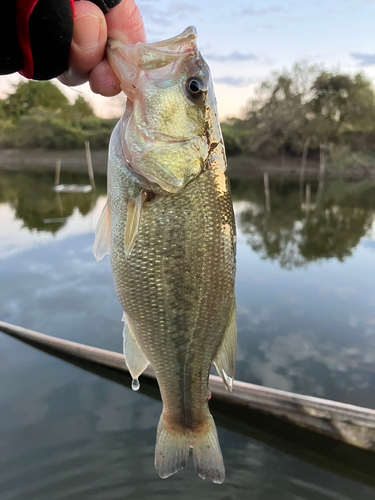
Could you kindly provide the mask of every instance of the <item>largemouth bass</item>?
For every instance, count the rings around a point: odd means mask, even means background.
[[[128,46],[110,39],[107,52],[110,63],[115,71],[128,98],[125,113],[115,128],[110,140],[108,168],[108,200],[96,230],[94,253],[98,260],[109,253],[118,297],[124,311],[124,350],[126,362],[133,379],[133,389],[139,388],[138,378],[150,362],[155,371],[162,397],[163,409],[157,431],[155,467],[161,478],[165,478],[184,468],[191,447],[197,472],[203,479],[208,478],[217,483],[224,482],[225,471],[215,425],[208,406],[210,395],[208,384],[211,367],[214,363],[227,389],[232,390],[236,355],[235,264],[235,225],[229,184],[226,174],[226,159],[209,68],[197,48],[195,28],[190,27],[177,37],[158,43]]]

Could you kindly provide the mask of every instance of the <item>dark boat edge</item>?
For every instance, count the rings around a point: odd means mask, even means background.
[[[293,424],[344,442],[350,445],[375,452],[375,410],[329,400],[274,389],[239,381],[234,381],[233,391],[229,394],[218,376],[210,375],[210,387],[213,399],[246,409],[254,409],[286,420]],[[122,354],[77,343],[46,335],[41,333],[0,321],[0,328],[2,332],[36,346],[47,346],[68,354],[124,372],[128,371]],[[142,379],[147,378],[156,378],[150,365],[142,375]]]
[[[260,440],[281,450],[355,480],[374,487],[375,447],[375,410],[309,396],[301,395],[238,381],[234,381],[234,388],[232,393],[227,392],[219,376],[210,375],[210,384],[212,398],[210,405],[218,424],[228,429]],[[77,343],[50,336],[21,327],[0,321],[0,331],[41,350],[98,375],[126,386],[130,388],[130,377],[122,354]],[[149,366],[141,377],[141,392],[156,399],[161,399],[153,370]]]

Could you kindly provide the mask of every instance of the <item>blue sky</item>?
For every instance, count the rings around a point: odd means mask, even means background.
[[[318,0],[308,1],[286,0],[282,2],[275,0],[235,0],[222,2],[211,0],[172,1],[168,0],[138,0],[138,4],[144,18],[149,41],[156,41],[176,35],[190,25],[197,26],[199,47],[210,66],[213,74],[220,116],[224,117],[238,114],[253,93],[255,87],[273,71],[291,67],[295,62],[306,59],[314,63],[324,63],[327,68],[337,68],[350,73],[363,71],[375,82],[375,0]],[[81,90],[103,116],[118,112],[123,103],[120,99],[97,98],[91,95],[87,85],[67,93],[74,98]],[[3,76],[0,81],[0,90],[7,88],[7,79]]]
[[[273,71],[291,67],[294,62],[306,59],[315,63],[323,63],[328,67],[339,67],[342,71],[357,72],[363,70],[375,81],[375,36],[374,32],[375,0],[320,0],[306,1],[286,0],[282,2],[273,0],[237,0],[222,2],[212,0],[180,2],[140,0],[138,4],[144,16],[149,42],[174,35],[191,23],[197,27],[201,51],[210,65],[214,78],[220,114],[224,116],[238,113],[252,94],[255,86]]]

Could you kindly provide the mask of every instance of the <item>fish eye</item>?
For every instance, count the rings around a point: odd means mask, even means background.
[[[196,97],[200,96],[203,92],[203,84],[200,79],[196,77],[193,77],[188,80],[186,85],[187,87],[188,92],[191,97]]]

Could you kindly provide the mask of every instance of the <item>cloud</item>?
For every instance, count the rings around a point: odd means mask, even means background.
[[[138,2],[139,7],[145,20],[153,23],[159,26],[171,26],[176,19],[182,19],[186,17],[186,13],[191,12],[192,8],[191,4],[183,2],[173,2],[169,4],[169,6],[162,10],[160,7],[150,3],[139,1]],[[195,12],[201,11],[199,5],[193,5],[194,11]]]
[[[205,54],[205,58],[209,59],[213,61],[222,62],[240,62],[252,60],[256,60],[257,58],[258,57],[251,53],[245,54],[241,54],[237,52],[233,52],[232,54],[227,55],[209,54]]]
[[[262,17],[268,14],[279,13],[285,13],[289,11],[284,7],[280,6],[272,6],[270,7],[258,9],[249,8],[243,9],[240,13],[240,15]]]
[[[254,83],[254,80],[250,78],[234,77],[226,76],[228,77],[224,77],[214,78],[215,84],[223,84],[235,87],[244,87],[249,85],[250,84]]]
[[[179,2],[172,2],[169,6],[168,10],[169,14],[176,15],[177,15],[188,12],[188,13],[192,11],[192,7],[191,3]],[[194,12],[200,11],[200,7],[198,5],[193,5]]]
[[[366,66],[375,65],[375,54],[368,54],[356,53],[352,53],[351,56],[355,59],[359,60],[360,62],[359,64],[362,66]]]

